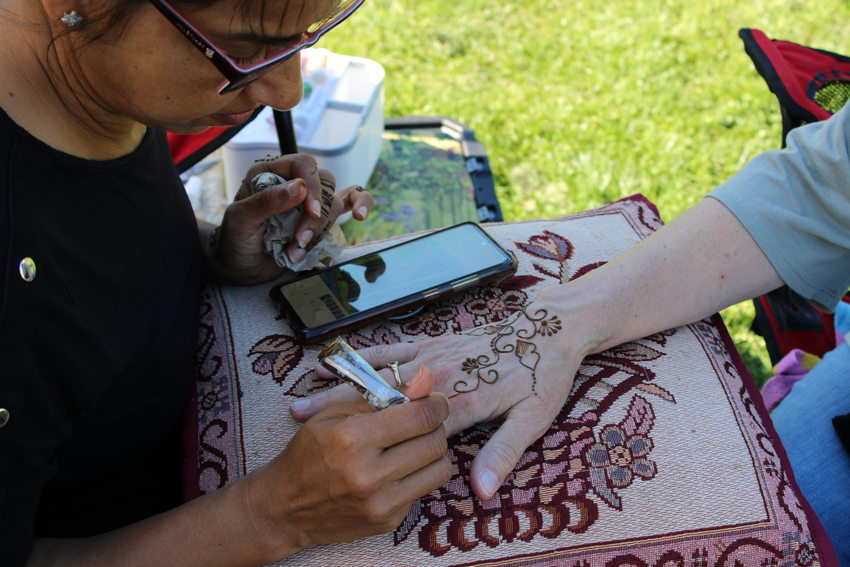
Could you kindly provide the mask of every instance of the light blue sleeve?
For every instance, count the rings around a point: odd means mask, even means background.
[[[735,214],[756,241],[787,285],[804,297],[829,310],[833,310],[850,285],[850,104],[827,120],[797,128],[789,134],[786,149],[779,151],[769,151],[756,157],[725,183],[708,194],[719,200]]]

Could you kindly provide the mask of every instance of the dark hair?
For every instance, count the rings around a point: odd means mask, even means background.
[[[85,14],[84,23],[88,29],[89,33],[86,39],[86,43],[96,41],[109,34],[115,34],[116,38],[122,35],[130,21],[133,14],[147,0],[116,0],[111,8],[106,8],[99,14]],[[177,6],[195,6],[199,7],[211,6],[220,0],[173,0],[173,4]],[[63,33],[69,33],[70,29]]]

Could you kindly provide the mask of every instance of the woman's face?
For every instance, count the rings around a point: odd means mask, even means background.
[[[212,126],[232,126],[244,123],[258,105],[267,105],[282,109],[290,108],[299,102],[303,91],[300,72],[300,59],[297,55],[279,64],[266,74],[237,91],[223,95],[217,94],[224,77],[185,36],[149,3],[142,3],[132,15],[125,32],[119,37],[95,41],[76,51],[80,68],[102,108],[118,117],[127,117],[147,125],[185,133],[197,132]],[[261,41],[242,37],[259,34],[268,41],[297,36],[335,7],[337,0],[220,0],[211,6],[182,11],[186,19],[219,47],[233,56],[247,56],[265,50]]]

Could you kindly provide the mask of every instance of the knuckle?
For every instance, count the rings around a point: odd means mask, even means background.
[[[453,478],[456,472],[456,468],[446,454],[438,461],[438,474],[437,474],[439,486],[441,486]]]
[[[444,429],[441,426],[440,428],[428,435],[428,442],[426,448],[426,456],[435,461],[446,455],[448,448],[448,443],[446,438]]]
[[[302,153],[291,154],[291,158],[297,166],[304,167],[311,167],[309,168],[317,167],[318,163],[315,157],[309,154],[301,152]]]
[[[431,432],[438,428],[443,422],[444,416],[438,405],[429,398],[424,400],[420,403],[416,404],[416,408],[415,419],[420,431],[427,432]]]
[[[365,521],[373,525],[379,526],[383,529],[389,523],[392,516],[392,508],[385,503],[382,498],[376,497],[368,499],[363,505],[362,510]],[[396,526],[392,525],[389,530]]]
[[[327,184],[330,188],[335,189],[336,185],[336,179],[334,175],[328,170],[321,168],[318,171],[318,175],[320,180],[323,184]]]
[[[346,480],[346,485],[349,491],[355,498],[368,500],[371,495],[375,485],[374,480],[369,472],[356,466],[349,468],[349,473]]]
[[[330,436],[336,451],[342,454],[347,454],[356,453],[360,444],[360,435],[356,427],[349,425],[342,425],[350,420],[345,419],[339,422],[331,427]],[[338,405],[336,402],[329,405]]]
[[[507,444],[497,440],[492,440],[487,443],[487,447],[492,457],[500,463],[507,469],[511,469],[519,459],[521,455],[515,448]]]

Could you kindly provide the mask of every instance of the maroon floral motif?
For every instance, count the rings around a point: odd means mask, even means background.
[[[228,482],[229,478],[227,463],[227,454],[218,445],[217,440],[223,438],[228,431],[228,422],[223,419],[213,419],[199,431],[198,444],[198,474],[201,479],[201,486],[212,486],[212,491],[223,487]]]
[[[574,250],[572,244],[565,238],[549,231],[544,231],[542,235],[534,235],[529,238],[527,243],[516,242],[516,246],[525,252],[538,258],[558,261],[563,262],[571,258]]]
[[[499,283],[498,287],[504,292],[522,290],[536,285],[544,279],[536,276],[526,275],[518,275],[509,277]]]
[[[457,311],[455,307],[451,305],[439,305],[422,315],[405,322],[400,327],[402,332],[409,335],[418,335],[423,334],[434,337],[441,336],[445,334],[460,331],[457,321]]]
[[[379,325],[372,328],[367,327],[349,335],[347,339],[350,345],[357,350],[377,345],[387,345],[396,344],[402,341],[402,338],[388,327],[383,325]]]
[[[261,340],[250,350],[249,355],[259,355],[252,365],[253,370],[257,373],[263,375],[271,374],[276,383],[282,384],[286,378],[288,372],[295,368],[303,357],[303,348],[291,337],[284,335],[272,335]]]
[[[332,388],[340,383],[336,377],[326,378],[321,377],[313,370],[309,370],[296,379],[291,387],[286,391],[286,395],[294,397],[306,397],[325,390]]]
[[[394,533],[396,543],[404,542],[419,526],[419,546],[434,556],[441,556],[453,549],[467,551],[481,545],[492,547],[515,540],[530,541],[537,537],[555,538],[565,532],[583,533],[596,523],[599,516],[599,501],[618,511],[625,507],[621,493],[638,479],[649,481],[656,476],[656,464],[648,458],[654,446],[650,435],[654,422],[654,412],[647,398],[634,394],[621,420],[615,424],[601,424],[600,419],[620,397],[651,381],[655,376],[643,363],[664,355],[641,343],[632,343],[608,352],[590,364],[609,369],[586,379],[590,390],[596,382],[618,378],[623,387],[598,388],[607,394],[598,401],[596,410],[571,418],[572,405],[567,403],[546,434],[528,448],[513,473],[492,499],[483,503],[474,496],[467,482],[474,457],[490,437],[493,428],[481,427],[467,431],[452,439],[449,451],[456,473],[450,482],[416,503],[404,523]],[[463,371],[474,372],[479,362],[473,357],[464,362]],[[670,395],[661,398],[673,401]]]
[[[595,262],[581,267],[577,270],[569,277],[569,281],[572,281],[608,263],[603,261],[604,262]]]
[[[632,400],[626,417],[620,425],[606,425],[600,432],[599,441],[586,448],[582,456],[584,464],[588,467],[590,482],[596,494],[612,507],[618,510],[622,509],[622,502],[615,489],[622,489],[631,485],[635,477],[648,480],[654,477],[657,471],[655,463],[647,458],[653,446],[652,440],[642,432],[648,432],[654,419],[654,414],[651,406],[644,398],[635,396]]]
[[[504,291],[500,288],[495,286],[489,286],[477,290],[469,295],[464,305],[467,311],[476,317],[476,324],[481,325],[500,321],[512,314],[522,310],[526,303],[528,298],[526,293],[520,290],[514,290]]]
[[[794,547],[795,564],[794,562],[795,567],[817,567],[820,565],[816,551],[807,543],[795,543],[791,546]]]
[[[208,290],[204,290],[201,297],[201,310],[196,357],[196,361],[194,366],[195,380],[199,382],[208,382],[216,376],[222,367],[222,359],[219,353],[215,352],[216,342],[215,326],[210,322],[212,308],[210,295]]]
[[[420,315],[399,325],[402,333],[412,336],[422,335],[435,336],[442,336],[448,333],[455,333],[486,324],[497,322],[522,309],[529,299],[523,289],[535,284],[540,278],[509,278],[499,284],[476,288],[448,301],[430,308]]]
[[[557,262],[558,269],[557,274],[538,263],[533,263],[534,269],[540,273],[553,278],[561,282],[565,281],[565,270],[564,263],[573,256],[574,248],[571,242],[565,238],[550,231],[544,231],[542,235],[532,235],[526,243],[516,242],[516,246],[524,252],[539,259]]]

